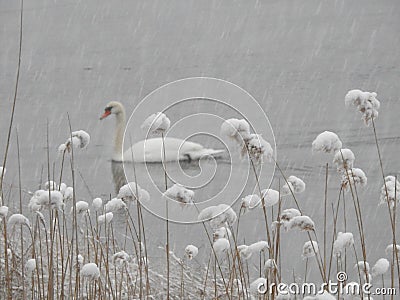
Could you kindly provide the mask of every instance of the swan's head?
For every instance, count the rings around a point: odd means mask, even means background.
[[[117,115],[123,112],[123,107],[121,103],[120,102],[112,101],[105,106],[104,112],[100,119],[101,120],[112,114],[116,114]]]

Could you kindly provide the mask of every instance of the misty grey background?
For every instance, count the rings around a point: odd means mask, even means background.
[[[377,92],[381,105],[377,128],[386,174],[397,174],[400,169],[399,150],[399,119],[400,5],[399,1],[177,1],[25,1],[21,74],[14,124],[5,182],[7,194],[5,201],[14,212],[18,206],[16,139],[16,128],[19,132],[23,189],[33,191],[39,186],[42,166],[46,170],[46,121],[49,123],[51,161],[59,165],[56,149],[68,137],[67,111],[70,116],[73,129],[84,129],[92,135],[88,149],[77,154],[76,164],[86,183],[78,175],[77,190],[79,199],[90,201],[92,196],[114,195],[110,163],[114,120],[97,120],[109,100],[119,100],[126,106],[128,115],[144,96],[163,84],[186,77],[207,76],[228,80],[242,87],[257,99],[267,114],[273,127],[277,144],[277,157],[287,175],[296,175],[304,179],[308,189],[298,197],[303,210],[315,220],[320,240],[322,232],[325,161],[331,163],[331,156],[311,154],[311,142],[321,131],[330,130],[338,133],[345,147],[351,148],[356,156],[355,166],[363,169],[368,177],[368,186],[360,192],[369,261],[373,263],[382,256],[391,238],[386,206],[378,206],[382,180],[371,128],[365,127],[355,109],[345,109],[344,96],[348,90],[356,88]],[[4,154],[16,73],[19,29],[19,1],[0,0],[0,156]],[[290,232],[283,235],[282,248],[284,279],[290,281],[292,268],[302,277],[303,264],[300,257],[302,247],[307,238],[304,233]],[[202,254],[207,256],[207,240],[201,226],[173,225],[170,243],[180,256],[186,243],[203,245]],[[264,238],[262,212],[255,212],[241,219],[242,230],[240,239],[249,243]],[[164,243],[163,222],[148,214],[147,229],[154,247],[152,254],[155,258],[164,254],[156,248]],[[330,167],[329,202],[337,200],[339,179],[334,169]],[[357,236],[354,213],[348,204],[348,228]],[[213,139],[201,141],[212,147],[218,147],[218,143]],[[291,200],[285,200],[284,208],[295,206]],[[28,203],[30,196],[24,193],[24,204]],[[271,187],[278,189],[278,176]],[[344,230],[341,220],[338,230]],[[216,177],[215,188],[220,185]],[[316,264],[314,275],[318,278]]]

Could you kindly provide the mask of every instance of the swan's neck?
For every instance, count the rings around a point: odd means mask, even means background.
[[[123,111],[117,114],[116,115],[116,125],[115,134],[114,147],[114,151],[113,160],[116,161],[122,161],[123,142],[123,138],[125,127],[125,112]]]

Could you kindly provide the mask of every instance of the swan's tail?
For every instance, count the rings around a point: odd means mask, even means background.
[[[203,148],[205,149],[197,150],[192,152],[188,152],[186,153],[190,158],[188,159],[193,160],[198,160],[203,157],[206,156],[221,157],[225,151],[226,150],[221,150],[209,149]]]

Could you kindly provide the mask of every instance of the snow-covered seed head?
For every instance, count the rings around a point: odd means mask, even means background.
[[[268,271],[276,269],[277,267],[276,263],[274,259],[267,259],[264,264],[264,271]]]
[[[32,259],[34,258],[27,260],[27,262],[25,264],[25,271],[28,276],[32,275],[32,274],[36,269],[37,265],[36,264],[36,259]]]
[[[76,204],[76,213],[79,214],[83,213],[88,211],[89,207],[89,204],[87,202],[83,201],[78,201]],[[71,214],[73,214],[73,207],[71,207]]]
[[[396,252],[400,257],[400,245],[395,245],[391,244],[386,247],[385,252],[388,257],[392,257],[393,251],[397,251]]]
[[[229,240],[231,238],[232,234],[229,228],[225,227],[222,227],[215,229],[213,233],[213,237],[214,241],[221,238],[225,238]]]
[[[112,212],[108,212],[108,213],[101,215],[98,217],[98,223],[101,224],[105,223],[108,224],[112,221],[113,217],[113,213]]]
[[[100,276],[100,271],[96,264],[94,263],[86,263],[82,268],[80,272],[80,275],[84,278],[90,281],[92,281],[98,279]]]
[[[265,161],[272,161],[273,157],[273,150],[270,144],[262,138],[262,136],[258,134],[251,134],[249,138],[243,147],[242,152],[242,156],[246,154],[257,163],[262,163]]]
[[[302,258],[305,259],[309,258],[314,257],[319,250],[318,243],[315,241],[308,241],[304,243],[302,254]]]
[[[121,267],[122,266],[128,263],[130,257],[124,250],[120,250],[122,251],[117,252],[113,255],[113,259],[114,265]]]
[[[360,90],[356,89],[355,90],[351,90],[346,94],[345,98],[345,102],[346,106],[355,106],[358,111],[362,114],[362,120],[364,120],[365,125],[369,126],[373,119],[378,118],[378,111],[380,107],[380,101],[376,98],[378,93],[374,92],[364,92]]]
[[[245,196],[247,197],[242,198],[242,203],[241,207],[245,209],[246,211],[247,209],[251,210],[257,207],[261,204],[261,199],[257,194],[254,194],[250,195]]]
[[[244,145],[245,141],[249,139],[250,135],[250,127],[247,121],[243,119],[237,119],[233,118],[224,121],[221,126],[221,134],[230,138],[236,141],[239,145]]]
[[[104,208],[106,213],[111,212],[115,212],[119,210],[126,209],[127,209],[127,205],[124,203],[122,199],[117,198],[113,198],[105,204]]]
[[[298,194],[304,192],[306,186],[303,180],[293,175],[287,178],[287,184],[284,185],[283,189],[289,189],[289,187],[291,188],[293,193]],[[290,191],[289,192],[290,194]]]
[[[288,224],[288,229],[298,229],[301,231],[311,231],[315,230],[315,225],[311,218],[307,216],[302,215],[300,216],[296,216],[291,219]]]
[[[187,245],[185,248],[185,254],[188,258],[190,260],[197,256],[198,254],[198,248],[196,246],[192,245]]]
[[[334,157],[333,162],[336,166],[338,171],[342,172],[346,170],[352,169],[355,160],[355,156],[353,152],[349,149],[341,149],[335,153]]]
[[[204,209],[199,213],[198,218],[199,221],[210,221],[210,226],[214,229],[216,229],[225,226],[226,224],[231,225],[237,220],[237,216],[233,209],[228,205],[224,204],[222,204],[215,206],[211,206]]]
[[[58,184],[56,182],[52,181],[46,181],[44,185],[45,189],[46,190],[50,190],[55,191],[59,190]]]
[[[400,182],[393,176],[388,176],[385,178],[385,182],[381,188],[380,203],[380,205],[388,203],[391,208],[394,208],[396,203],[394,202],[399,202],[400,200]]]
[[[382,258],[378,259],[374,266],[372,268],[372,276],[379,276],[383,275],[388,271],[390,266],[390,262],[386,259],[385,258]]]
[[[169,119],[165,114],[161,112],[158,112],[151,115],[147,118],[145,120],[141,126],[141,129],[153,134],[158,134],[165,133],[169,128],[171,123]]]
[[[64,193],[64,201],[69,201],[73,199],[73,187],[66,187]]]
[[[101,210],[103,202],[101,198],[95,198],[94,200],[93,198],[92,205],[95,211],[97,211]]]
[[[57,152],[61,154],[65,152],[67,149],[67,145],[63,143],[61,144],[60,144],[57,150]]]
[[[10,216],[8,220],[7,226],[10,228],[14,227],[16,225],[24,225],[29,227],[30,225],[29,219],[24,216],[25,215],[19,214],[14,214]]]
[[[164,192],[163,196],[167,198],[178,202],[182,205],[184,205],[193,204],[194,196],[194,191],[188,189],[184,187],[179,184],[175,184],[169,188]]]
[[[351,232],[347,232],[343,233],[344,232],[339,232],[333,246],[333,252],[336,257],[340,257],[343,253],[345,249],[353,245],[354,244],[354,240],[353,235]]]
[[[354,265],[354,269],[358,269],[362,272],[367,272],[367,274],[370,270],[370,266],[368,262],[361,261],[357,261],[359,262]]]
[[[1,223],[2,219],[7,217],[8,213],[9,210],[7,206],[1,206],[0,209],[0,221]]]
[[[265,189],[261,191],[262,198],[264,199],[265,207],[270,207],[278,203],[279,201],[279,192],[275,190],[271,189]]]
[[[129,183],[121,187],[120,189],[117,197],[125,201],[134,201],[145,202],[150,200],[150,196],[148,192],[144,189],[142,189],[139,185],[134,182],[129,182]]]
[[[72,146],[73,147],[77,149],[79,148],[83,149],[87,147],[90,142],[90,136],[86,131],[82,130],[78,130],[71,133],[71,135],[67,140],[65,143],[66,148],[67,148],[69,152]],[[59,149],[63,149],[62,143],[59,147]]]
[[[83,267],[82,266],[84,262],[84,257],[80,254],[78,254],[76,258],[76,262],[79,267]]]
[[[361,186],[366,186],[367,184],[367,178],[365,174],[362,169],[357,168],[353,168],[348,170],[343,174],[342,175],[342,186],[346,189],[351,185],[358,184]]]
[[[216,240],[213,244],[213,248],[217,256],[220,256],[225,253],[229,250],[230,246],[229,240],[224,238],[223,238]]]
[[[316,137],[314,141],[312,143],[312,151],[315,152],[335,153],[337,151],[342,148],[342,143],[339,138],[335,133],[328,131],[324,131]]]
[[[289,230],[290,224],[290,222],[294,217],[301,216],[301,214],[299,210],[294,208],[290,208],[282,211],[281,216],[280,215],[281,222],[286,230],[286,231]]]
[[[40,210],[43,207],[49,207],[57,209],[63,209],[64,207],[64,201],[63,203],[64,198],[62,194],[62,193],[57,190],[46,191],[44,190],[39,190],[37,191],[36,191],[31,199],[30,208],[34,211]],[[32,208],[37,208],[35,207],[40,206],[40,208],[35,210]]]

